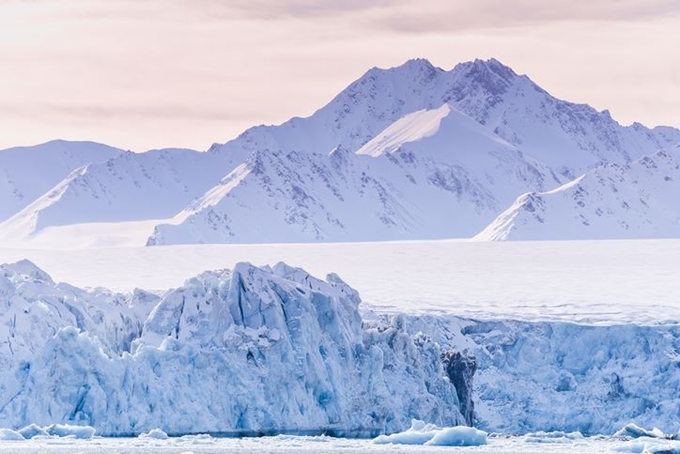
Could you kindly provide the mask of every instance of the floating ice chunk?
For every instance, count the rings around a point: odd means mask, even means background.
[[[441,428],[431,424],[427,424],[422,421],[414,419],[409,429],[405,431],[389,435],[382,435],[373,440],[376,444],[382,444],[432,445],[439,446],[477,446],[487,444],[487,433],[467,426],[460,426],[445,428]]]
[[[558,431],[548,432],[538,431],[540,432],[529,433],[524,436],[524,441],[528,443],[553,443],[557,444],[564,443],[571,443],[575,440],[583,439],[585,437],[579,432],[568,432]]]
[[[80,426],[64,424],[56,424],[48,426],[45,430],[48,434],[52,436],[65,437],[70,436],[79,439],[90,439],[94,436],[95,432],[95,428],[88,426]]]
[[[405,431],[388,435],[381,435],[374,439],[375,444],[394,444],[417,445],[423,445],[432,439],[435,434],[435,430],[437,427],[431,424],[426,425],[421,421],[413,420],[411,428]],[[419,427],[415,426],[417,422]]]
[[[31,424],[22,428],[18,431],[25,439],[29,439],[33,438],[37,436],[48,436],[47,431],[43,428],[35,424]]]
[[[455,426],[457,427],[443,428],[435,432],[435,435],[425,445],[442,446],[479,446],[487,444],[487,433],[472,427],[462,426]]]
[[[0,428],[0,441],[21,441],[26,439],[18,432],[12,429]]]
[[[614,434],[614,437],[625,437],[638,438],[642,437],[659,438],[671,438],[664,434],[660,429],[656,428],[649,430],[642,428],[633,423],[629,423],[621,429]]]
[[[147,433],[140,434],[138,438],[151,438],[161,440],[165,440],[169,438],[168,434],[162,430],[158,428],[156,428],[151,430]]]
[[[630,442],[622,446],[615,447],[613,451],[620,452],[642,454],[680,454],[680,441],[672,441],[650,438],[643,442],[637,440],[633,442]]]

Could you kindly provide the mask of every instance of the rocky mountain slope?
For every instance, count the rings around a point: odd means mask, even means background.
[[[672,148],[636,160],[628,165],[608,164],[595,168],[575,180],[548,192],[530,192],[521,196],[486,228],[476,236],[476,240],[533,240],[588,239],[657,238],[678,238],[680,232],[680,148]]]

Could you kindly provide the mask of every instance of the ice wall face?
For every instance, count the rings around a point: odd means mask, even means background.
[[[533,323],[504,322],[500,323],[477,323],[464,328],[463,333],[479,345],[478,356],[481,372],[476,378],[479,416],[499,430],[525,433],[539,426],[544,430],[580,431],[585,434],[612,433],[629,422],[660,428],[669,432],[677,432],[680,407],[680,326],[586,326],[563,323]],[[499,414],[504,414],[504,420],[497,419]],[[505,383],[499,387],[499,379]]]
[[[424,330],[445,349],[453,347],[475,357],[478,366],[473,383],[474,425],[489,431],[522,434],[535,431],[578,431],[584,434],[612,434],[629,422],[648,427],[658,427],[669,434],[677,432],[680,415],[680,325],[641,326],[637,325],[589,326],[579,324],[554,322],[482,321],[444,317],[408,317],[406,324],[409,333]]]
[[[7,367],[0,375],[0,418],[5,424],[17,427],[30,423],[68,422],[95,426],[100,434],[132,434],[159,427],[171,433],[204,432],[258,432],[335,430],[339,433],[366,435],[405,429],[413,416],[447,426],[464,422],[458,407],[456,389],[444,375],[439,346],[424,336],[406,334],[399,319],[379,329],[362,328],[358,294],[333,274],[322,282],[303,271],[280,264],[271,269],[239,264],[231,271],[205,273],[186,282],[185,286],[165,295],[150,312],[137,337],[130,343],[130,350],[110,348],[102,329],[80,330],[76,320],[49,315],[44,318],[58,321],[45,330],[44,345],[33,345],[22,358],[7,355]],[[44,276],[40,294],[54,293],[56,286]],[[88,299],[83,290],[79,298]]]
[[[8,265],[0,265],[0,367],[8,366],[21,360],[29,360],[62,328],[72,326],[98,337],[103,349],[112,354],[120,354],[125,351],[129,351],[132,340],[140,335],[144,318],[158,301],[158,297],[140,290],[128,295],[117,294],[104,289],[85,291],[63,283],[56,284],[49,275],[27,260]]]
[[[629,422],[677,433],[680,404],[680,324],[595,326],[555,322],[482,321],[446,315],[360,315],[358,294],[334,274],[323,281],[282,263],[270,268],[239,264],[230,271],[205,272],[161,297],[141,291],[126,296],[99,289],[88,291],[53,282],[48,275],[28,261],[0,267],[0,425],[18,428],[33,422],[41,426],[57,423],[92,425],[103,435],[137,434],[158,427],[172,433],[211,432],[267,433],[332,431],[337,434],[364,435],[405,430],[413,417],[443,426],[470,423],[488,431],[519,433],[553,430],[611,434]]]

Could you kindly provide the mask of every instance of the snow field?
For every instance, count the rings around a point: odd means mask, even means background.
[[[557,320],[584,323],[627,323],[648,324],[680,320],[680,240],[619,240],[615,241],[564,241],[485,243],[456,241],[385,242],[381,243],[253,245],[196,245],[142,248],[127,247],[57,250],[0,249],[0,264],[28,258],[58,280],[82,287],[103,287],[119,291],[130,291],[136,288],[161,291],[182,285],[185,280],[206,270],[228,268],[241,260],[256,264],[274,264],[281,260],[299,266],[318,276],[334,272],[359,291],[364,307],[382,311],[414,313],[442,313],[471,317],[530,320]]]

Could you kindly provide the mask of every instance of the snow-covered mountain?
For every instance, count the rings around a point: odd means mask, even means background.
[[[660,238],[677,238],[680,234],[680,150],[676,147],[637,159],[628,165],[608,164],[595,168],[571,182],[547,192],[530,192],[521,196],[505,211],[474,238],[480,240],[540,240],[573,239]]]
[[[120,154],[122,150],[104,145],[91,142],[75,142],[56,140],[44,144],[27,147],[17,147],[0,150],[0,221],[4,220],[15,214],[56,185],[77,168],[87,164],[103,162]]]
[[[604,163],[627,166],[631,161],[680,143],[680,130],[663,127],[649,129],[641,125],[621,126],[606,112],[554,98],[528,78],[492,59],[462,63],[447,72],[420,58],[391,69],[373,68],[308,118],[294,118],[280,125],[253,127],[228,143],[214,146],[205,154],[182,150],[162,150],[135,155],[127,153],[74,170],[0,226],[0,237],[10,240],[27,238],[48,227],[97,222],[160,220],[146,242],[150,245],[182,243],[352,241],[469,237],[485,229],[520,193],[549,191]]]
[[[415,59],[390,69],[373,68],[350,85],[326,105],[307,118],[294,118],[278,126],[259,126],[248,130],[236,139],[213,149],[236,150],[311,151],[324,154],[339,146],[354,152],[394,122],[413,112],[436,109],[447,103],[474,119],[497,135],[550,166],[571,174],[577,174],[601,160],[620,162],[627,161],[680,141],[680,130],[663,127],[648,129],[638,123],[625,127],[613,120],[608,111],[599,112],[587,105],[570,103],[553,97],[526,76],[516,74],[513,70],[494,59],[461,63],[449,71],[438,68],[425,59]]]
[[[557,100],[528,79],[494,60],[464,63],[447,72],[423,60],[413,60],[397,68],[371,70],[309,118],[296,118],[279,126],[262,126],[246,131],[241,137],[213,150],[229,153],[244,149],[253,150],[250,157],[217,185],[166,223],[156,227],[148,245],[187,243],[232,242],[349,241],[468,237],[483,229],[519,194],[529,191],[546,191],[567,182],[580,173],[604,161],[622,164],[680,140],[680,131],[670,128],[647,129],[638,124],[623,128],[606,112],[598,112],[590,107]]]
[[[148,244],[250,242],[360,241],[412,238],[441,238],[471,236],[480,225],[492,219],[509,196],[527,187],[547,188],[560,183],[560,179],[545,166],[521,152],[448,104],[434,110],[421,110],[400,119],[355,153],[338,147],[326,155],[304,152],[257,151],[218,185],[166,224],[157,227]]]
[[[0,235],[10,238],[23,239],[46,227],[85,223],[132,221],[169,218],[184,207],[198,194],[205,192],[220,180],[225,170],[232,166],[233,156],[199,152],[185,149],[162,149],[140,153],[124,152],[103,162],[93,162],[76,169],[50,190],[0,225]]]

